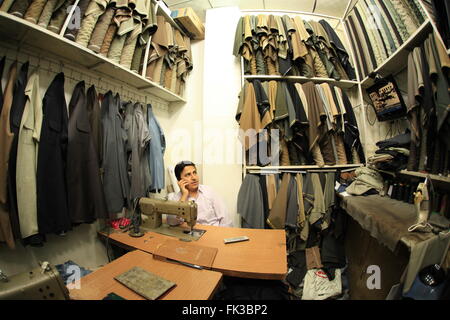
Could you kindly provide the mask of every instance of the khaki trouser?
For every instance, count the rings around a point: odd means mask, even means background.
[[[152,78],[154,82],[159,83],[161,78],[161,72],[163,65],[163,57],[160,57],[156,62],[153,73]],[[179,88],[179,86],[177,89],[178,92]]]
[[[320,148],[317,143],[316,143],[311,150],[312,156],[316,165],[320,167],[323,167],[325,164]]]
[[[161,71],[159,82],[159,83],[162,87],[165,82],[165,73],[167,68],[167,64],[164,60],[165,59],[162,59],[163,61]]]
[[[334,165],[336,164],[336,160],[334,155],[333,148],[331,140],[332,139],[331,135],[327,133],[319,142],[320,149],[322,153],[325,164],[330,165]]]
[[[128,33],[127,38],[125,41],[124,45],[120,59],[120,64],[129,69],[131,68],[132,61],[137,43],[138,38],[134,35],[133,36],[133,32],[129,32],[131,33]]]
[[[51,17],[58,1],[59,0],[48,0],[43,9],[39,18],[38,25],[46,29],[51,19]]]
[[[90,0],[80,0],[77,6],[79,9],[80,16],[81,18],[83,17],[90,2]],[[64,37],[66,37],[66,38],[74,41],[79,31],[79,28],[75,28],[71,29],[68,28],[65,32]],[[75,14],[76,10],[74,13]]]
[[[12,6],[14,2],[14,0],[4,0],[0,8],[0,11],[8,12]]]
[[[173,67],[172,75],[172,79],[170,87],[170,89],[173,93],[174,92],[176,91],[177,73],[177,70],[178,66],[176,63]]]
[[[172,77],[177,75],[175,74],[174,76],[173,72],[173,68],[167,67],[166,70],[164,81],[164,87],[168,89],[170,89],[172,81]]]
[[[24,19],[31,22],[36,24],[37,23],[42,12],[47,1],[48,0],[33,0],[30,6],[28,7],[26,13],[25,11]]]
[[[113,18],[115,10],[110,6],[99,18],[92,33],[91,38],[89,42],[88,48],[97,53],[99,53],[101,49],[103,43],[109,27]]]
[[[66,19],[68,14],[68,10],[69,6],[73,5],[74,1],[75,0],[68,0],[64,2],[64,3],[53,15],[51,19],[49,24],[48,29],[49,30],[56,33],[59,33]]]
[[[344,143],[343,140],[342,135],[338,134],[334,134],[335,143],[336,147],[337,155],[337,164],[346,164],[348,163],[347,160]]]
[[[130,70],[138,73],[141,69],[142,61],[145,51],[145,45],[140,45],[138,44],[135,49],[132,60]]]
[[[105,12],[106,8],[100,5],[94,0],[92,0],[89,4],[84,17],[82,20],[80,30],[79,30],[75,41],[82,46],[87,47],[93,31],[98,20],[101,15]]]
[[[7,246],[11,249],[14,249],[15,247],[14,237],[12,231],[9,216],[9,214],[4,205],[0,203],[0,242],[6,242]]]
[[[117,63],[119,63],[122,52],[125,42],[126,38],[126,34],[122,36],[120,36],[116,34],[113,39],[108,52],[108,58]]]
[[[116,24],[115,23],[111,23],[108,28],[107,30],[100,49],[100,54],[104,56],[107,56],[112,42],[114,38],[118,28]]]
[[[27,10],[31,2],[31,0],[15,0],[11,7],[9,11],[11,14],[22,18]]]

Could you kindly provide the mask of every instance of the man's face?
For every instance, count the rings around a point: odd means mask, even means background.
[[[181,179],[186,181],[189,183],[186,187],[190,192],[195,191],[198,189],[199,185],[199,178],[197,174],[196,168],[193,166],[186,166],[183,170],[180,175]]]

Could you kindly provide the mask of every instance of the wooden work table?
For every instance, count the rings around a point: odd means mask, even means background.
[[[196,225],[195,229],[207,230],[199,240],[190,242],[183,242],[183,246],[187,244],[204,246],[218,249],[211,269],[222,273],[228,276],[247,278],[277,280],[281,280],[285,278],[287,271],[287,263],[285,231],[281,230],[251,229],[221,227],[202,225]],[[134,249],[138,249],[150,253],[154,253],[159,245],[168,239],[175,239],[172,237],[153,232],[146,232],[143,237],[138,238],[134,238],[125,233],[119,231],[108,234],[104,232],[99,232],[100,236],[108,238],[109,242],[129,250]],[[224,244],[223,239],[238,236],[248,236],[250,240],[242,242],[228,244]]]
[[[222,278],[222,273],[209,270],[200,270],[176,264],[155,260],[151,254],[139,250],[135,250],[124,255],[92,273],[81,278],[80,283],[80,289],[73,289],[69,290],[71,299],[78,300],[101,300],[110,293],[113,292],[127,300],[145,300],[145,298],[118,282],[114,277],[123,273],[135,266],[140,267],[159,276],[177,284],[157,300],[206,300],[212,298]]]

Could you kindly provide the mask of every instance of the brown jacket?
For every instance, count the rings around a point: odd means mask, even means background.
[[[10,248],[14,248],[14,239],[12,233],[9,217],[7,210],[7,201],[8,197],[7,190],[8,161],[12,142],[14,137],[10,127],[10,114],[13,97],[13,88],[17,72],[17,62],[14,62],[9,69],[5,91],[3,104],[0,116],[0,241],[6,241]]]

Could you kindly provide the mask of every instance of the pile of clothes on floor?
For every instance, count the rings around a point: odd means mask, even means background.
[[[291,251],[288,257],[288,261],[289,271],[285,281],[289,284],[291,294],[298,299],[307,300],[319,300],[332,299],[345,300],[349,298],[349,286],[346,272],[347,266],[347,262],[344,243],[348,216],[337,207],[332,214],[332,223],[328,229],[322,230],[312,227],[305,249],[300,249],[295,251]]]

